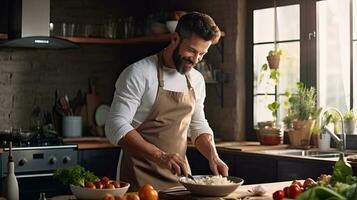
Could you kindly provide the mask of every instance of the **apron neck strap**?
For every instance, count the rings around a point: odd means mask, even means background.
[[[162,68],[163,70],[163,50],[159,52],[157,56],[158,58],[158,68],[157,66],[158,73],[159,87],[164,87],[163,73]]]

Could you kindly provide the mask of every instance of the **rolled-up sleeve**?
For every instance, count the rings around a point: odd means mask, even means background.
[[[205,87],[205,83],[203,78],[202,76],[202,81],[201,79],[195,88],[196,100],[196,102],[195,111],[194,111],[190,125],[191,142],[192,141],[195,145],[195,141],[199,135],[204,133],[211,134],[213,137],[213,132],[209,125],[209,124],[205,116],[204,109],[204,102],[206,95]]]
[[[129,66],[122,72],[115,85],[116,90],[115,91],[111,108],[106,121],[105,128],[105,132],[108,139],[112,144],[117,145],[120,139],[124,137],[128,132],[135,128],[131,125],[134,116],[140,103],[143,94],[145,90],[145,79],[141,72],[138,68]]]

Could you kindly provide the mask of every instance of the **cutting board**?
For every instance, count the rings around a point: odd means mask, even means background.
[[[100,99],[96,92],[96,90],[91,79],[89,79],[88,82],[89,90],[86,96],[87,112],[87,124],[90,129],[90,130],[95,129],[95,124],[94,115],[97,108],[100,104]]]
[[[158,198],[161,200],[237,200],[241,198],[243,199],[246,197],[250,197],[246,199],[253,200],[273,200],[272,195],[276,190],[280,190],[284,188],[285,186],[289,186],[291,183],[291,181],[286,181],[282,182],[279,182],[259,184],[249,185],[243,185],[237,188],[234,192],[227,196],[223,197],[209,197],[195,196],[190,193],[191,192],[186,191],[182,191],[166,193],[159,193],[160,197]],[[261,185],[267,192],[265,195],[261,196],[252,196],[252,195],[248,190],[252,188],[258,186],[256,185]],[[51,200],[75,200],[77,199],[73,196],[59,196],[51,198]],[[286,198],[283,199],[286,200],[290,200],[292,199]],[[299,180],[300,182],[303,180]]]
[[[262,184],[248,185],[243,185],[239,187],[232,193],[227,196],[223,197],[210,197],[196,196],[192,195],[189,191],[181,191],[165,193],[159,193],[160,195],[160,200],[236,200],[241,198],[243,199],[246,197],[250,197],[246,199],[253,200],[273,200],[272,195],[276,190],[282,190],[285,186],[289,186],[291,183],[291,181],[283,181],[285,182],[266,183]],[[267,192],[265,195],[261,196],[254,196],[247,190],[251,190],[252,188],[258,186],[256,185],[261,185]],[[289,198],[284,198],[284,200],[289,200]],[[303,180],[299,180],[300,182]]]

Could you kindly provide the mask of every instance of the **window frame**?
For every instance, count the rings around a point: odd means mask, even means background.
[[[313,1],[309,0],[276,0],[276,6],[300,5],[300,81],[309,86],[317,87],[317,41],[316,39],[317,29],[316,2],[324,0],[317,0]],[[247,69],[245,73],[247,80],[246,90],[247,88],[246,102],[248,102],[246,106],[246,113],[245,115],[247,120],[246,129],[246,140],[256,140],[256,136],[253,122],[254,120],[254,73],[253,52],[254,48],[253,37],[253,11],[256,9],[261,9],[274,7],[274,1],[254,0],[247,1],[247,25],[246,34],[247,40],[246,47]],[[353,0],[349,0],[350,4],[350,21],[351,19],[350,28],[351,33],[350,50],[351,54],[350,61],[350,93],[351,91],[350,100],[350,108],[353,108],[353,48],[353,15],[352,11],[353,7]],[[315,37],[313,36],[315,31]],[[310,33],[310,39],[308,38]]]

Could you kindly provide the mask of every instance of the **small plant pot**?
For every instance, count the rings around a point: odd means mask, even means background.
[[[293,122],[294,126],[293,124],[294,129],[290,131],[289,132],[289,140],[292,147],[297,148],[309,148],[310,146],[310,142],[312,133],[312,129],[314,125],[315,121],[316,120],[304,120],[302,121],[297,121]]]
[[[356,124],[356,120],[347,120],[345,121],[344,122],[344,126],[346,135],[347,134],[354,134]]]
[[[267,58],[268,64],[270,69],[278,69],[279,67],[280,60],[280,56],[278,55],[270,55],[272,56],[267,56]]]
[[[320,133],[319,138],[319,143],[318,141],[319,145],[318,143],[319,150],[324,151],[326,151],[330,149],[331,137],[329,133],[328,135],[328,133],[324,131],[325,132]]]
[[[263,129],[267,127],[273,127],[274,123],[273,121],[264,121],[262,122],[258,122],[258,126],[259,130]]]
[[[282,139],[283,139],[281,134],[280,133],[280,129],[276,128],[272,128],[270,127],[268,128],[260,129],[258,133],[259,133],[258,136],[260,137],[258,137],[261,144],[262,145],[277,145],[282,143]]]

